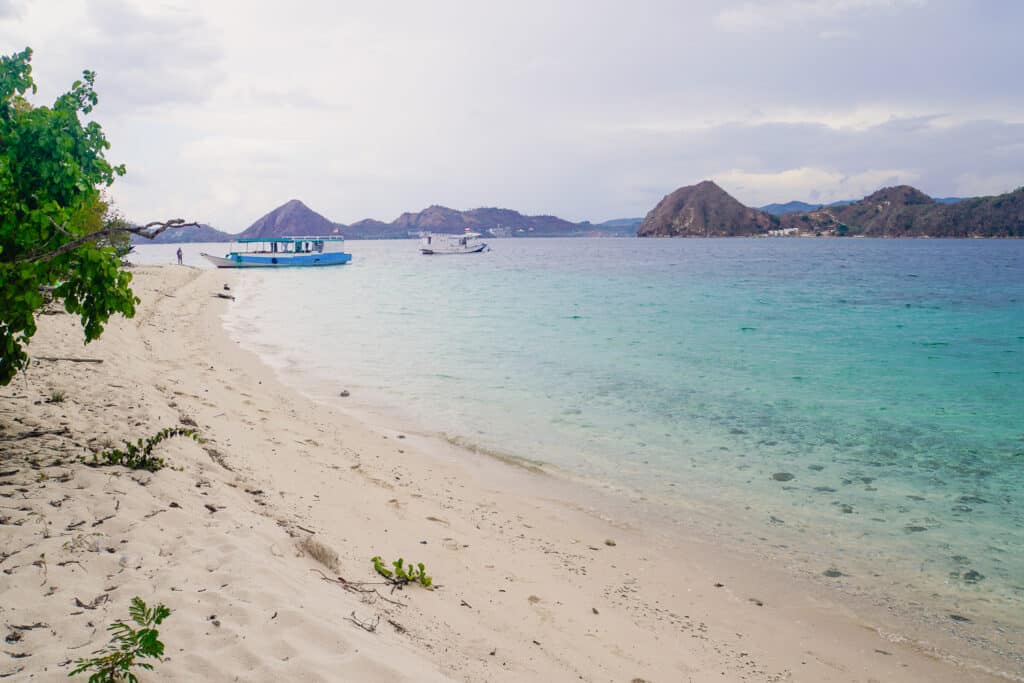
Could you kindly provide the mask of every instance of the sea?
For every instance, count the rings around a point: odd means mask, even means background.
[[[712,519],[715,536],[760,552],[812,577],[958,632],[1004,655],[1024,651],[1024,240],[746,239],[594,239],[494,239],[488,253],[422,257],[414,240],[349,242],[353,263],[340,268],[242,271],[225,324],[229,333],[310,394],[328,398],[347,388],[355,403],[483,454],[536,463],[605,490],[670,523]],[[175,247],[140,247],[139,262],[171,262]],[[186,261],[200,266],[197,251],[226,252],[226,245],[186,245]]]

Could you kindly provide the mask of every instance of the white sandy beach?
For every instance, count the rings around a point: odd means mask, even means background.
[[[164,603],[174,611],[160,629],[167,657],[144,681],[733,681],[985,681],[1024,679],[998,662],[966,663],[936,653],[958,651],[942,634],[907,638],[885,621],[885,605],[870,613],[853,608],[835,591],[704,539],[680,537],[613,516],[559,477],[460,450],[432,436],[371,425],[345,412],[345,399],[319,404],[280,383],[272,370],[228,338],[219,317],[232,302],[216,297],[232,274],[170,266],[135,268],[134,290],[142,299],[135,320],[114,319],[101,340],[85,347],[71,315],[44,316],[29,352],[35,357],[101,358],[102,364],[40,359],[0,393],[0,618],[4,633],[0,672],[8,680],[61,680],[70,663],[107,643],[106,624],[126,617],[131,596]],[[175,425],[195,423],[205,443],[176,438],[158,447],[171,466],[155,474],[84,466],[77,458]],[[342,582],[377,582],[370,560],[374,555],[424,562],[437,588],[371,593],[347,590]],[[336,568],[328,568],[298,548],[310,536],[339,555]],[[63,402],[48,402],[54,392],[64,392]]]

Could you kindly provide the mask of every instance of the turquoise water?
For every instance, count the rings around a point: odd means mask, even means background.
[[[1024,241],[834,240],[578,240],[494,240],[492,252],[477,256],[421,257],[414,242],[349,242],[354,264],[342,269],[245,273],[230,328],[293,377],[328,392],[341,387],[422,428],[511,455],[547,462],[573,474],[642,492],[647,504],[679,516],[698,509],[731,521],[735,540],[762,544],[814,573],[837,568],[851,586],[905,596],[939,613],[954,612],[1020,636],[1024,592]]]

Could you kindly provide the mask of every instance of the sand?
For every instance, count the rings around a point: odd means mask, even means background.
[[[844,602],[842,594],[709,540],[638,523],[601,507],[600,497],[549,473],[460,450],[432,436],[372,424],[346,411],[344,398],[315,402],[290,388],[222,331],[220,316],[232,302],[216,296],[238,276],[231,273],[170,266],[135,268],[134,288],[143,301],[134,320],[113,319],[102,339],[85,347],[71,315],[42,316],[32,356],[100,359],[102,363],[36,360],[27,373],[0,390],[0,616],[5,641],[0,651],[0,675],[8,680],[60,680],[74,661],[107,643],[106,624],[126,617],[132,595],[173,610],[160,629],[167,655],[143,681],[808,681],[966,681],[1023,680],[1009,665],[995,671],[935,653],[957,651],[943,638],[894,638],[879,613],[864,613]],[[81,457],[178,425],[195,425],[204,442],[174,437],[156,448],[170,466],[157,473],[85,466]],[[372,570],[371,557],[424,561],[436,589],[409,586],[392,592]]]

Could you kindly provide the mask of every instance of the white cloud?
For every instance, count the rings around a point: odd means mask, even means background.
[[[722,10],[715,16],[715,24],[723,30],[736,32],[777,31],[793,25],[836,18],[851,12],[875,10],[891,10],[909,7],[924,7],[928,0],[769,0],[764,2],[747,1],[737,6]]]
[[[903,184],[913,184],[921,176],[917,171],[906,169],[872,169],[849,175],[833,169],[802,167],[775,172],[757,173],[734,169],[712,174],[712,178],[727,190],[740,196],[751,205],[761,205],[773,202],[783,202],[795,199],[804,200],[811,199],[823,203],[848,199],[858,199],[882,187]]]

